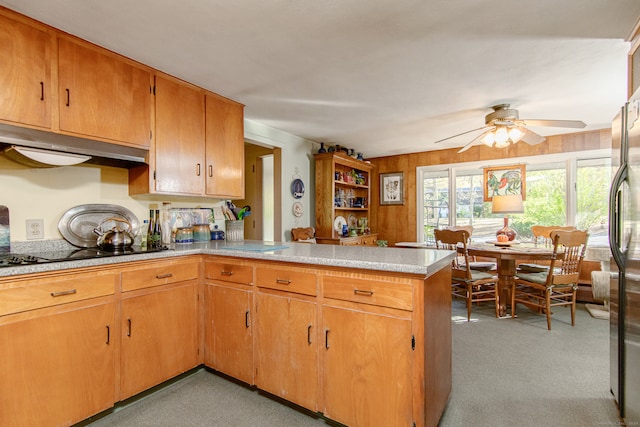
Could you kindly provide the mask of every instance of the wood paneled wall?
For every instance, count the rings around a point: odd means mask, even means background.
[[[611,129],[600,130],[560,135],[548,137],[543,143],[533,146],[521,143],[501,149],[487,147],[483,145],[475,146],[463,153],[457,154],[458,148],[423,152],[369,159],[375,167],[372,176],[370,222],[372,231],[379,233],[379,240],[388,240],[390,247],[400,241],[416,241],[416,167],[433,165],[485,161],[487,166],[492,166],[492,160],[591,150],[606,149],[611,147]],[[404,191],[405,201],[404,205],[389,205],[381,206],[379,202],[379,173],[404,171]]]

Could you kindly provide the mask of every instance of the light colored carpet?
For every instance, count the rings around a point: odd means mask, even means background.
[[[471,322],[466,322],[466,309],[462,300],[456,300],[453,304],[453,388],[448,405],[440,423],[440,427],[455,426],[493,427],[508,426],[582,426],[605,426],[620,425],[616,406],[609,385],[609,323],[590,316],[582,304],[578,304],[575,327],[570,326],[570,308],[556,308],[552,317],[552,331],[547,331],[546,316],[536,314],[518,304],[516,318],[495,319],[493,308],[488,304],[473,309]]]
[[[577,312],[576,327],[571,327],[569,309],[559,308],[554,312],[551,331],[547,330],[545,316],[535,314],[519,305],[517,319],[496,319],[489,304],[474,308],[471,322],[466,322],[466,310],[462,301],[454,301],[452,313],[453,343],[453,390],[439,427],[564,426],[608,426],[619,425],[617,410],[609,388],[609,322],[592,318],[581,303]],[[132,427],[215,427],[328,426],[324,420],[315,418],[273,400],[256,391],[227,380],[205,370],[200,371],[89,424],[93,427],[121,426]]]

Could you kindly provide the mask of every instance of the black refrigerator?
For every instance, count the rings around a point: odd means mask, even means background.
[[[623,107],[621,111],[614,119],[612,127],[612,163],[617,168],[611,185],[609,205],[609,241],[611,251],[610,324],[611,390],[615,397],[620,409],[620,413],[628,425],[639,425],[640,421],[640,94],[636,93]]]

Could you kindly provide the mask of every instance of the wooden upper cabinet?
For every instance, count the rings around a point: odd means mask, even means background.
[[[177,82],[172,79],[156,76],[155,83],[156,101],[155,172],[156,176],[155,191],[161,193],[204,195],[205,151],[205,99],[203,91],[191,86]]]
[[[51,56],[52,36],[46,31],[0,14],[0,121],[4,121],[45,128],[51,128]]]
[[[58,82],[59,126],[61,131],[104,139],[109,141],[149,148],[151,136],[151,111],[153,98],[151,91],[152,75],[149,71],[105,50],[74,42],[61,36],[58,40],[59,65],[58,74]]]
[[[218,96],[213,94],[206,94],[206,101],[206,195],[241,199],[245,196],[244,181],[244,138],[243,115],[243,105]]]

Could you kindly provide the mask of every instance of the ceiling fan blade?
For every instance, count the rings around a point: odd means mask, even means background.
[[[458,153],[462,153],[470,148],[479,141],[487,134],[492,131],[497,127],[493,126],[492,126],[486,129],[486,131],[482,133],[472,140],[466,145],[459,150]]]
[[[523,126],[518,126],[518,129],[524,134],[520,140],[530,145],[536,145],[545,142],[546,138],[530,130]]]
[[[532,119],[521,119],[524,124],[528,126],[540,126],[551,127],[574,128],[583,128],[587,126],[584,122],[577,120],[554,120]]]
[[[467,134],[473,132],[487,128],[487,126],[484,126],[479,128],[467,131],[439,140],[435,141],[434,144],[435,144],[448,140]]]

